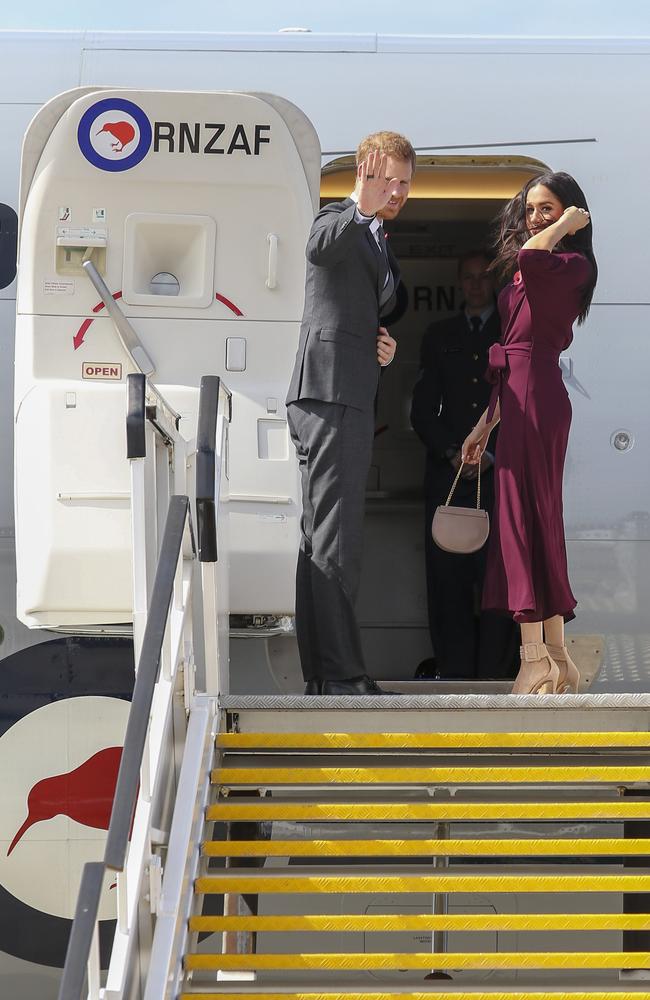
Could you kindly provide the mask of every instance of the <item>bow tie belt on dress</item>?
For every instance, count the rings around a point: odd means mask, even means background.
[[[500,396],[504,374],[508,367],[508,356],[525,356],[530,357],[532,345],[524,343],[516,343],[509,345],[503,345],[499,343],[494,343],[489,347],[488,358],[488,368],[486,374],[486,378],[493,386],[488,406],[487,417],[488,422],[493,418],[497,402]]]

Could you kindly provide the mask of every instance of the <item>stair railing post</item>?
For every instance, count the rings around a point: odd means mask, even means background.
[[[222,936],[222,951],[223,955],[244,954],[254,954],[255,935],[246,931],[223,931]],[[254,915],[241,894],[235,893],[226,893],[223,898],[224,902],[223,912],[225,917]],[[236,982],[249,982],[256,981],[257,975],[256,970],[217,970],[217,981]]]
[[[434,929],[432,935],[432,956],[441,955],[447,951],[447,932],[442,929]],[[448,893],[435,893],[433,897],[432,912],[434,916],[446,916],[448,912]],[[443,821],[435,824],[435,836],[438,841],[444,841],[449,839],[449,823]],[[438,852],[433,859],[433,867],[441,872],[449,867],[449,857]],[[450,974],[441,969],[434,967],[424,979],[429,980],[448,980],[452,978]],[[433,799],[450,798],[450,792],[446,789],[431,789],[429,793]]]
[[[126,869],[116,872],[117,917],[117,927],[120,934],[127,936],[129,929],[128,910],[128,897],[127,874]]]
[[[205,376],[201,379],[196,456],[196,498],[198,545],[202,584],[205,669],[205,690],[208,695],[223,696],[229,694],[229,591],[228,568],[228,430],[230,419],[230,394],[218,376]]]
[[[238,931],[223,931],[222,936],[222,954],[255,954],[257,940],[255,931],[242,930]],[[259,909],[259,894],[225,893],[224,898],[224,916],[240,916],[244,917],[257,916]],[[227,823],[227,840],[256,839],[259,831],[259,824],[244,821]],[[218,969],[217,976],[218,981],[257,981],[257,972],[252,970],[224,971]],[[247,797],[248,791],[230,790],[228,797],[229,801],[238,797]],[[237,866],[238,859],[226,858],[226,869]],[[251,867],[263,867],[263,859],[250,859]],[[259,789],[254,793],[263,797],[263,792]]]
[[[650,931],[628,930],[622,933],[622,952],[650,952]],[[622,911],[626,914],[650,913],[650,893],[622,893]],[[635,821],[623,823],[624,838],[650,837],[650,822]],[[650,980],[650,969],[640,967],[635,969],[619,970],[619,978],[623,980]],[[623,858],[623,868],[627,869],[646,868],[649,861],[648,857],[631,855]],[[648,789],[630,788],[621,788],[622,798],[648,800],[649,796]]]
[[[93,932],[87,967],[88,981],[88,1000],[100,1000],[101,994],[100,990],[101,986],[100,951],[99,936],[99,925],[96,920]]]
[[[156,508],[156,480],[153,456],[154,450],[154,436],[146,417],[146,377],[140,373],[134,373],[127,376],[127,414],[126,421],[127,455],[129,461],[131,486],[131,534],[133,589],[133,617],[134,651],[136,667],[139,662],[149,603],[157,550],[156,518],[152,514]]]
[[[203,600],[203,642],[205,661],[205,689],[207,694],[217,696],[229,693],[226,687],[225,693],[220,683],[219,658],[219,614],[217,594],[217,563],[201,561],[201,584]]]
[[[217,525],[219,559],[216,566],[217,601],[219,612],[217,623],[217,632],[218,654],[217,663],[219,690],[222,695],[230,694],[229,683],[230,597],[229,588],[229,498],[227,470],[229,439],[229,420],[225,412],[220,410],[217,426],[217,439],[220,443],[218,458],[218,477],[219,491],[217,495],[218,510]]]
[[[436,929],[433,933],[433,954],[443,954],[446,950],[447,931],[441,929]],[[437,893],[434,895],[433,914],[443,916],[448,914],[448,893]],[[437,824],[437,839],[443,841],[449,839],[449,823],[442,822]],[[434,867],[438,869],[445,869],[449,867],[449,860],[447,856],[439,855],[434,860]]]

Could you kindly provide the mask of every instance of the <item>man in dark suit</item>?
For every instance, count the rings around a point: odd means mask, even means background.
[[[366,672],[355,608],[360,576],[365,493],[374,437],[374,405],[381,367],[391,363],[397,345],[379,319],[393,305],[400,271],[383,233],[383,220],[395,218],[407,200],[416,157],[410,142],[396,133],[380,132],[363,139],[357,151],[357,182],[351,198],[325,206],[316,217],[308,239],[305,302],[296,361],[286,401],[288,424],[297,451],[302,481],[303,509],[296,579],[296,628],[306,694],[384,694]]]
[[[425,479],[425,551],[429,624],[438,677],[443,679],[506,678],[516,674],[518,645],[517,628],[510,619],[491,612],[479,612],[487,546],[472,555],[451,554],[439,549],[431,538],[431,523],[436,507],[445,501],[460,464],[460,446],[488,404],[491,387],[484,378],[489,347],[501,337],[499,318],[495,303],[493,279],[489,270],[490,256],[479,249],[464,254],[459,261],[459,279],[465,306],[459,314],[431,325],[424,335],[421,351],[421,372],[414,390],[410,422],[427,448]],[[481,506],[491,513],[494,499],[493,454],[495,439],[493,435],[481,463]],[[464,468],[452,502],[462,506],[476,505],[478,466]]]

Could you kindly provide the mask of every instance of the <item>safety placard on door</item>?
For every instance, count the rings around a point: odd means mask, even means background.
[[[75,281],[72,279],[45,279],[43,283],[43,291],[45,295],[73,295],[75,292]]]

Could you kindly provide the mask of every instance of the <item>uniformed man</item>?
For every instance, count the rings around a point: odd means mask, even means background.
[[[460,446],[487,405],[491,387],[485,379],[489,346],[500,339],[500,327],[488,252],[474,249],[460,257],[458,275],[465,305],[461,312],[449,319],[433,323],[424,334],[421,350],[421,372],[413,394],[411,423],[427,449],[425,480],[425,549],[429,626],[436,663],[436,676],[445,679],[494,679],[514,676],[518,663],[518,630],[509,618],[490,612],[479,612],[487,546],[471,556],[448,553],[438,548],[431,538],[431,523],[436,507],[445,501],[460,464]],[[491,513],[493,504],[493,436],[481,461],[481,506]],[[476,502],[478,465],[464,469],[453,499],[460,506],[473,506]]]

